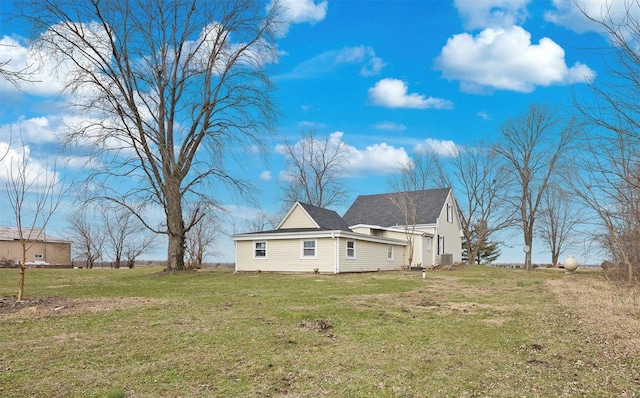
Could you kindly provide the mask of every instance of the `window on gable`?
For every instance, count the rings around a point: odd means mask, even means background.
[[[394,258],[394,246],[392,245],[387,245],[387,259],[388,261],[392,261]]]
[[[346,258],[348,258],[352,259],[356,258],[356,242],[354,241],[348,240],[346,243]]]
[[[447,203],[447,222],[453,223],[453,209],[452,205]]]
[[[254,258],[266,258],[267,250],[267,245],[266,241],[256,241],[258,242],[254,242]]]
[[[302,257],[305,258],[315,258],[316,256],[316,241],[314,240],[306,240],[302,241]]]

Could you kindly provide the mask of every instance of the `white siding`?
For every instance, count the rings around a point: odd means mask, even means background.
[[[401,270],[403,261],[405,246],[401,245],[394,245],[394,261],[387,261],[387,244],[356,240],[356,259],[350,259],[346,258],[346,241],[351,239],[339,238],[339,247],[338,251],[339,257],[339,272],[343,273],[352,272],[362,272],[394,270]]]
[[[298,203],[292,210],[287,217],[281,224],[279,229],[300,228],[316,228],[318,227],[311,217],[304,210]]]
[[[457,209],[451,195],[449,195],[441,211],[438,224],[438,234],[445,237],[445,242],[444,253],[453,255],[453,259],[454,263],[462,261],[462,240],[460,234],[460,223],[458,218]],[[447,222],[447,204],[453,206],[453,222]]]
[[[313,272],[316,268],[319,272],[326,273],[334,273],[334,262],[333,251],[334,239],[330,238],[308,238],[308,240],[316,240],[316,259],[305,258],[301,258],[301,238],[294,238],[289,239],[267,240],[267,253],[266,258],[254,258],[253,254],[254,248],[254,241],[236,241],[236,271],[266,271],[289,272]],[[255,241],[264,241],[264,239],[258,239]]]

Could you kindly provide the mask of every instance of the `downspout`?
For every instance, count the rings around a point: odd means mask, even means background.
[[[237,273],[238,271],[238,241],[234,241],[235,251],[235,255],[234,273]]]
[[[333,273],[336,274],[340,272],[340,259],[338,251],[339,251],[340,247],[340,239],[335,236],[333,232],[331,234],[331,239],[333,239]]]
[[[424,233],[421,233],[420,236],[420,261],[421,265],[424,269],[425,266],[424,257]]]

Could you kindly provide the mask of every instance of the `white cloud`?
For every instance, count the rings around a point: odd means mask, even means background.
[[[297,123],[297,126],[301,129],[305,130],[316,131],[324,128],[325,124],[320,122],[308,121],[301,121]]]
[[[346,65],[360,65],[360,69],[359,74],[366,77],[379,74],[381,70],[386,64],[381,58],[377,57],[373,48],[366,46],[359,46],[355,47],[348,47],[338,50],[333,50],[325,52],[299,64],[290,72],[275,77],[274,79],[304,79],[333,72],[340,67]]]
[[[396,172],[403,165],[411,160],[403,147],[396,148],[383,142],[368,146],[363,149],[358,149],[352,146],[347,145],[349,156],[349,174],[354,176],[371,174],[386,175]]]
[[[486,121],[491,121],[492,119],[492,118],[488,113],[484,112],[479,112],[478,111],[477,116]]]
[[[465,28],[469,30],[478,29],[483,29],[489,27],[507,27],[518,24],[522,24],[526,19],[528,15],[526,7],[531,0],[455,0],[454,4],[464,22]]]
[[[449,39],[436,60],[436,67],[442,71],[442,76],[448,79],[460,81],[461,91],[474,92],[482,92],[488,89],[510,90],[520,92],[531,92],[538,86],[579,83],[592,80],[595,76],[595,72],[585,65],[578,62],[569,68],[565,62],[563,49],[549,38],[541,38],[538,44],[532,44],[530,34],[521,27],[514,26],[508,29],[486,29],[476,36],[465,33],[455,35]]]
[[[56,73],[56,68],[53,60],[27,47],[22,45],[20,40],[7,36],[0,38],[0,60],[10,62],[2,67],[11,72],[23,72],[28,73],[23,77],[29,81],[20,83],[20,89],[26,93],[34,95],[47,96],[52,96],[57,95],[62,91],[64,84],[65,73]],[[0,92],[9,92],[17,90],[15,86],[5,79],[0,79]],[[61,70],[69,69],[61,65]]]
[[[617,23],[623,21],[628,14],[636,21],[640,20],[640,7],[637,3],[624,0],[580,0],[578,3],[573,0],[553,0],[553,5],[555,9],[545,12],[545,20],[581,33],[589,31],[601,31],[602,29],[595,23],[589,20],[584,14],[585,13],[596,20],[601,20],[604,18],[610,18]],[[620,27],[624,30],[624,25]]]
[[[384,121],[375,124],[374,128],[378,130],[395,131],[402,131],[406,130],[406,125],[388,121]]]
[[[23,147],[9,146],[8,142],[0,142],[0,181],[7,182],[14,178],[23,178],[17,174],[24,174],[26,184],[33,184],[34,189],[46,187],[49,184],[54,184],[58,182],[58,176],[55,170],[48,168],[46,164],[38,160],[37,156],[33,155],[30,147],[26,145]]]
[[[369,100],[372,104],[390,108],[404,108],[425,109],[429,108],[440,109],[450,109],[454,107],[452,101],[431,97],[426,98],[424,95],[413,93],[409,94],[407,84],[399,79],[386,78],[379,81],[373,87],[368,90]]]
[[[22,117],[17,121],[11,124],[0,126],[0,132],[3,137],[11,137],[14,139],[21,137],[25,142],[34,143],[43,143],[56,142],[64,127],[63,119],[60,117],[50,115],[26,119]]]
[[[272,179],[272,175],[270,171],[266,170],[262,172],[259,177],[261,179],[259,180],[267,181],[271,181]]]
[[[439,140],[430,138],[426,138],[423,143],[420,143],[414,147],[414,151],[418,153],[434,153],[440,156],[447,157],[454,157],[458,155],[460,149],[454,141],[448,140]]]
[[[281,0],[280,3],[283,10],[283,16],[284,20],[280,30],[279,35],[284,36],[286,35],[291,24],[308,23],[312,24],[312,25],[325,19],[329,2],[325,0],[318,2],[314,0]],[[267,5],[267,9],[271,9],[274,4],[273,0]]]
[[[289,21],[293,23],[300,23],[307,22],[314,24],[323,20],[326,16],[328,5],[328,1],[321,1],[317,3],[313,0],[282,0],[281,3],[285,9],[285,13]]]

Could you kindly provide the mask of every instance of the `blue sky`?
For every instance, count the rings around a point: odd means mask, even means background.
[[[286,0],[290,24],[278,39],[279,59],[268,68],[277,89],[275,97],[280,113],[275,136],[267,138],[268,158],[248,158],[237,172],[254,185],[263,210],[269,213],[279,211],[278,195],[284,164],[277,147],[285,138],[294,142],[301,132],[312,129],[319,135],[333,135],[348,146],[352,159],[347,180],[351,201],[335,208],[341,215],[356,195],[389,192],[388,179],[400,162],[411,158],[416,150],[427,148],[444,153],[446,149],[496,138],[503,122],[524,112],[531,103],[542,103],[570,110],[574,93],[588,89],[586,83],[606,72],[601,50],[609,45],[605,36],[598,34],[570,0],[469,0],[447,1],[425,0]],[[74,176],[83,162],[61,154],[55,142],[65,123],[75,119],[60,95],[61,81],[45,67],[37,78],[40,82],[23,85],[20,92],[5,81],[0,81],[0,150],[6,147],[10,137],[20,132],[33,158],[46,161],[47,165],[67,163],[67,175]],[[3,1],[0,22],[0,61],[12,59],[7,67],[19,71],[33,55],[27,47],[27,30],[6,17],[13,11]],[[237,217],[225,223],[240,228],[258,211],[253,206],[232,200],[230,195],[222,199]],[[64,235],[66,214],[74,208],[73,198],[68,196],[48,229],[53,234]],[[513,248],[504,248],[500,261],[522,261],[521,237],[513,235]],[[5,194],[0,199],[0,225],[14,225]],[[233,244],[226,238],[220,241],[220,260],[233,260]],[[598,16],[606,1],[586,0],[581,2],[590,13]],[[534,261],[549,261],[542,245],[534,245]],[[0,189],[4,190],[9,155],[0,168]],[[613,2],[612,13],[622,12],[623,1]],[[147,257],[163,258],[164,249]]]

